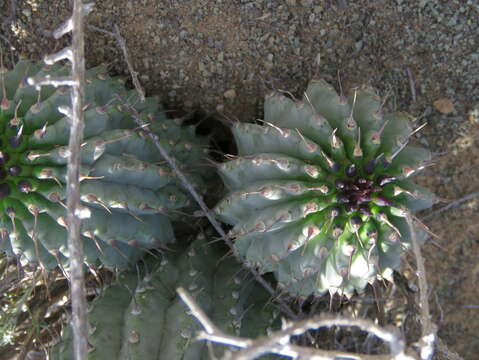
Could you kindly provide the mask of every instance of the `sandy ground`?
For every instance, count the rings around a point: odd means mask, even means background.
[[[272,89],[286,90],[299,97],[312,77],[324,77],[338,88],[349,89],[362,84],[373,85],[386,99],[385,108],[406,111],[418,118],[418,124],[427,123],[417,140],[437,154],[434,165],[418,177],[418,182],[429,187],[448,202],[479,191],[479,117],[473,110],[479,111],[479,7],[477,0],[436,1],[420,0],[251,0],[106,0],[97,2],[97,8],[88,18],[89,27],[86,35],[88,67],[107,62],[113,74],[127,75],[126,63],[113,37],[98,30],[113,31],[116,24],[125,39],[135,68],[148,94],[158,95],[170,109],[197,110],[234,120],[249,121],[261,116],[262,97]],[[449,346],[467,359],[476,359],[479,351],[479,219],[477,198],[473,198],[439,214],[429,211],[419,215],[437,236],[423,247],[431,289],[430,298],[435,320],[440,326],[440,334]],[[69,39],[54,40],[50,33],[69,15],[70,1],[25,0],[0,2],[1,43],[7,65],[20,56],[37,59],[64,46]],[[229,135],[223,130],[217,133],[220,141],[228,141]],[[434,208],[446,206],[446,202]]]

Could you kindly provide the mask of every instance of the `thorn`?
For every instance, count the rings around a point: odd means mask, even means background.
[[[37,100],[35,105],[38,106],[39,106],[41,98],[41,89],[43,88],[39,87],[36,87],[37,92],[38,90]]]
[[[151,250],[146,248],[142,248],[142,250],[151,256],[156,259],[160,259],[158,258],[160,257]]]
[[[428,226],[423,223],[420,219],[415,216],[416,215],[411,214],[412,218],[417,222],[418,222],[419,226],[425,230],[428,234],[437,239],[441,239],[440,236],[437,235],[430,230]]]
[[[386,120],[383,125],[379,128],[378,133],[380,137],[389,122],[389,120]]]
[[[332,148],[337,149],[339,149],[340,148],[342,144],[341,145],[341,140],[336,136],[337,128],[335,128],[332,133],[330,139],[330,143]]]
[[[284,131],[279,127],[269,122],[265,121],[261,119],[256,119],[261,122],[262,122],[276,130],[284,137],[288,137],[289,134]]]
[[[354,247],[349,257],[348,269],[347,272],[348,270],[347,278],[349,281],[350,277],[352,262],[352,258],[354,254],[356,251],[356,250]]]
[[[95,234],[91,231],[86,234],[90,239],[92,239],[95,244],[95,245],[98,249],[103,256],[104,254],[103,250],[95,236]]]
[[[377,177],[376,181],[379,185],[379,186],[383,187],[383,186],[388,184],[392,182],[397,180],[397,177],[393,176],[385,175],[381,175]]]
[[[116,240],[109,240],[108,243],[111,247],[119,253],[128,263],[130,262],[128,258],[120,249],[116,244]]]
[[[88,265],[85,261],[86,266],[87,266],[89,271],[93,276],[100,286],[104,284],[102,279],[101,278],[100,274],[95,271],[94,267],[89,264]]]
[[[399,148],[395,150],[395,151],[388,159],[389,162],[392,162],[397,155],[407,146],[408,142],[409,141],[405,141],[405,142],[401,144]]]
[[[353,119],[353,114],[356,101],[357,95],[357,90],[355,90],[354,93],[353,102],[349,118],[352,119]]]
[[[49,156],[52,154],[50,153],[41,153],[29,152],[26,156],[29,161],[34,161],[38,158],[45,156]]]
[[[124,208],[130,216],[131,216],[137,220],[142,223],[144,223],[144,221],[135,214],[129,209],[128,204],[127,206],[125,203]]]
[[[319,115],[317,111],[312,103],[309,98],[308,94],[305,91],[304,93],[304,97],[315,113],[317,115]]]
[[[7,211],[7,215],[10,219],[12,223],[13,233],[15,237],[18,237],[18,234],[16,228],[15,217],[15,213],[13,209],[11,209],[11,210],[7,208],[6,211]]]
[[[389,220],[386,215],[387,214],[382,213],[380,214],[379,215],[379,220],[384,222],[385,223],[395,231],[399,236],[399,237],[403,237],[402,236],[400,232],[397,227],[394,226]]]
[[[306,249],[309,242],[309,241],[317,236],[321,233],[321,229],[316,226],[312,225],[314,226],[308,226],[307,229],[307,235],[306,240],[303,245],[302,254],[304,254],[305,249]]]
[[[424,169],[428,167],[435,166],[435,164],[436,163],[432,162],[431,163],[417,167],[417,168],[404,167],[402,170],[402,173],[405,179],[409,177],[413,174]]]
[[[20,138],[22,136],[23,132],[23,125],[24,124],[20,125],[20,129],[18,129],[17,136],[17,138]]]
[[[358,125],[358,138],[354,149],[353,154],[355,157],[362,157],[363,155],[363,153],[360,145],[361,139],[361,129]]]
[[[340,169],[338,169],[338,164],[336,163],[331,159],[330,159],[324,151],[321,151],[321,154],[324,158],[328,164],[328,165],[332,171],[336,171]]]
[[[428,122],[424,123],[414,130],[408,135],[408,139],[409,138],[415,134],[416,133],[423,129],[427,124],[427,123]]]
[[[342,98],[344,95],[341,82],[340,74],[340,70],[338,68],[337,73],[338,83],[340,90],[340,97]]]
[[[93,180],[104,179],[104,176],[95,176],[81,175],[80,173],[80,181],[86,180],[90,179],[88,180]]]
[[[113,139],[108,140],[106,141],[102,141],[101,144],[97,144],[103,146],[110,144],[111,143],[112,143],[123,140],[134,135],[134,132],[131,132],[131,133],[123,135],[123,136]],[[87,143],[85,142],[82,146],[85,144],[86,145]]]
[[[70,282],[71,280],[68,273],[65,269],[61,263],[60,259],[58,255],[59,251],[57,250],[55,250],[51,252],[54,257],[55,257],[57,264],[65,278]]]
[[[387,100],[391,94],[392,92],[392,88],[389,88],[389,89],[384,98],[383,101],[380,106],[382,112],[382,110]]]
[[[15,108],[14,113],[14,117],[11,121],[10,119],[10,125],[14,126],[18,126],[19,125],[21,121],[18,117],[18,110],[22,102],[22,100],[21,98]]]
[[[404,193],[416,199],[417,199],[417,196],[412,192],[404,189],[400,187],[395,185],[393,189],[393,195],[396,196],[400,195],[400,194]]]
[[[369,269],[370,257],[371,257],[373,249],[376,247],[376,242],[374,242],[372,246],[370,248],[368,252],[367,260],[368,264],[368,271]]]
[[[309,152],[313,152],[317,150],[317,144],[315,143],[308,143],[304,137],[301,133],[296,127],[295,129],[296,131],[304,143],[308,151]]]
[[[230,154],[224,154],[224,157],[230,160],[233,160],[240,157],[241,156]]]
[[[42,139],[45,134],[47,130],[48,122],[46,122],[41,129],[38,129],[34,131],[34,136],[38,139]]]
[[[110,214],[112,214],[111,210],[110,210],[106,204],[99,199],[93,194],[88,194],[83,197],[85,198],[87,202],[97,203],[98,204],[102,207]]]
[[[37,211],[35,212],[34,213],[34,223],[32,231],[32,237],[31,237],[34,243],[34,246],[37,259],[41,269],[42,276],[44,280],[45,285],[48,298],[50,298],[50,293],[48,285],[47,276],[46,274],[47,272],[45,267],[41,260],[39,247],[37,235],[38,235],[37,230],[36,232],[38,221],[38,211]]]
[[[378,131],[373,133],[371,141],[373,142],[373,144],[379,145],[381,142],[381,138],[382,134],[386,127],[389,121],[390,120],[386,120]]]
[[[57,202],[66,209],[68,209],[66,204],[60,200],[57,201]]]
[[[290,91],[278,89],[277,91],[281,93],[286,94],[292,99],[295,101],[299,101],[296,98]]]

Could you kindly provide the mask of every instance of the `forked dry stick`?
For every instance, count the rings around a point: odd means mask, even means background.
[[[229,355],[224,359],[235,360],[247,360],[254,359],[261,355],[271,353],[297,359],[333,360],[339,358],[361,360],[415,360],[412,356],[406,354],[405,343],[396,328],[387,329],[379,326],[368,320],[362,319],[353,319],[341,317],[323,316],[316,316],[303,320],[291,322],[284,322],[282,330],[273,333],[266,337],[255,339],[244,338],[223,333],[207,316],[187,291],[180,287],[177,292],[188,307],[194,317],[198,320],[205,330],[197,333],[197,340],[203,340],[244,349]],[[347,327],[356,327],[364,331],[368,332],[389,343],[391,353],[387,355],[370,355],[318,349],[309,347],[295,345],[290,342],[292,336],[302,335],[309,330],[332,326]]]
[[[197,339],[199,339],[244,349],[229,355],[228,360],[249,360],[265,354],[271,353],[294,358],[302,358],[326,360],[331,360],[339,358],[349,358],[359,360],[411,360],[415,358],[405,353],[405,343],[395,328],[385,329],[368,320],[318,316],[299,321],[285,323],[282,330],[271,334],[267,337],[261,338],[255,340],[233,336],[224,333],[216,327],[201,309],[193,298],[182,288],[178,288],[177,292],[188,307],[194,317],[196,317],[205,330],[198,333]],[[357,354],[323,350],[291,344],[291,337],[303,334],[309,330],[332,326],[351,327],[358,327],[362,330],[368,332],[389,343],[390,347],[390,355],[375,355]],[[408,213],[407,220],[411,233],[413,251],[416,258],[418,271],[420,320],[422,329],[421,338],[418,342],[421,360],[429,360],[433,357],[436,338],[436,325],[432,322],[428,302],[428,288],[424,263],[416,236],[412,217]]]

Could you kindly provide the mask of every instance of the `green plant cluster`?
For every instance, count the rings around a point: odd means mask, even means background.
[[[399,269],[403,249],[408,247],[411,234],[405,218],[410,212],[428,208],[437,200],[432,193],[415,184],[410,178],[429,163],[431,155],[427,150],[410,144],[414,129],[408,116],[402,113],[384,114],[380,99],[371,89],[358,89],[347,98],[336,93],[332,86],[323,81],[312,81],[300,102],[275,92],[266,98],[264,108],[265,119],[259,124],[237,122],[232,128],[239,154],[232,160],[219,165],[219,172],[228,192],[215,208],[217,217],[232,227],[230,233],[236,250],[248,266],[257,268],[262,273],[273,272],[282,291],[293,296],[320,295],[327,292],[350,296],[377,279],[391,279],[394,270]],[[90,359],[190,359],[209,358],[205,344],[192,341],[199,325],[175,294],[175,288],[180,285],[190,291],[213,321],[229,334],[254,337],[264,333],[277,319],[267,304],[269,295],[253,281],[245,276],[242,266],[227,258],[203,237],[186,246],[175,244],[175,223],[181,212],[190,212],[194,207],[189,194],[180,186],[176,175],[161,156],[148,134],[133,118],[138,115],[201,193],[206,191],[204,176],[208,139],[196,134],[196,127],[183,125],[181,119],[168,119],[155,97],[141,102],[136,92],[126,89],[121,79],[108,76],[106,68],[101,66],[86,71],[84,141],[81,154],[80,188],[82,225],[81,230],[86,264],[92,268],[100,266],[126,271],[95,300],[90,315]],[[62,65],[49,66],[22,60],[10,71],[0,71],[0,250],[25,262],[38,264],[45,270],[68,266],[67,223],[65,216],[69,123],[65,108],[70,105],[70,93],[64,88],[44,87],[40,89],[28,85],[27,78],[33,76],[63,76],[69,71]],[[71,333],[67,327],[60,343],[54,349],[54,359],[71,359]],[[146,271],[134,266],[145,253],[162,247],[161,261],[156,263],[150,259]],[[214,347],[219,355],[225,349]]]
[[[202,328],[197,320],[192,316],[184,303],[176,295],[175,289],[180,286],[188,290],[211,320],[226,334],[255,338],[264,334],[275,326],[276,315],[271,306],[266,305],[270,295],[249,276],[233,258],[221,258],[222,253],[209,243],[203,233],[199,237],[183,250],[175,249],[174,255],[163,257],[159,264],[145,265],[154,267],[145,271],[133,270],[122,274],[116,283],[106,289],[102,293],[93,303],[89,314],[90,344],[89,359],[150,360],[211,359],[210,352],[205,342],[194,342],[195,333]],[[71,329],[66,328],[61,341],[52,351],[52,359],[57,360],[73,359],[72,337]],[[222,356],[227,348],[216,345],[213,349],[215,356]]]
[[[137,114],[146,123],[169,153],[177,159],[186,173],[200,183],[199,171],[205,155],[207,139],[195,135],[195,126],[181,126],[181,119],[168,119],[155,98],[147,98],[145,102],[140,102],[136,92],[126,89],[121,79],[109,77],[104,65],[87,71],[85,91],[84,140],[81,153],[80,186],[82,227],[81,231],[86,263],[92,266],[102,264],[115,268],[125,268],[135,263],[146,250],[174,242],[175,238],[171,221],[178,217],[177,212],[191,205],[188,194],[178,186],[176,176],[166,163],[145,131],[135,122],[132,114]],[[27,78],[34,76],[65,76],[70,69],[60,65],[48,66],[23,60],[16,64],[15,69],[1,73],[0,100],[0,232],[2,236],[2,249],[29,262],[37,262],[47,269],[53,269],[59,264],[67,267],[69,253],[66,234],[68,225],[65,216],[66,190],[66,167],[68,160],[69,119],[62,111],[70,102],[70,91],[65,88],[43,87],[39,90],[27,84]]]

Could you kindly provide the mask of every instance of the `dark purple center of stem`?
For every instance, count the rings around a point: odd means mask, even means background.
[[[348,213],[359,211],[364,214],[369,215],[371,214],[368,204],[373,198],[377,198],[379,196],[374,194],[382,191],[382,187],[388,183],[395,180],[384,177],[381,177],[374,181],[356,176],[353,180],[342,180],[340,179],[336,180],[335,185],[337,192],[336,196],[337,202],[343,204],[346,211]]]

